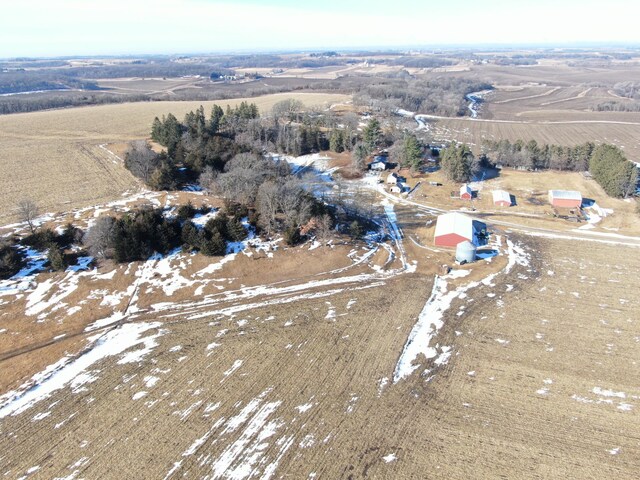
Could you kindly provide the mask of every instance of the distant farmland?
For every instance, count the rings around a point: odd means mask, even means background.
[[[640,161],[640,122],[586,121],[538,122],[515,122],[505,121],[475,120],[466,118],[456,119],[438,119],[435,125],[434,132],[435,139],[441,141],[454,141],[471,143],[479,147],[484,139],[498,140],[503,139],[514,141],[520,139],[525,141],[534,140],[543,144],[556,144],[568,146],[575,145],[589,141],[613,144],[623,149],[629,159],[635,161]]]
[[[277,102],[286,98],[295,98],[307,105],[324,105],[349,100],[347,95],[314,93],[292,93],[251,98],[202,102],[145,102],[45,111],[0,117],[0,173],[0,223],[15,220],[14,207],[17,201],[27,195],[35,199],[44,211],[59,210],[91,205],[117,198],[125,191],[137,188],[137,183],[123,167],[115,156],[99,146],[112,143],[119,143],[148,136],[153,118],[171,113],[181,118],[188,112],[203,105],[207,113],[213,104],[234,105],[244,100],[256,103],[261,112],[268,111]]]

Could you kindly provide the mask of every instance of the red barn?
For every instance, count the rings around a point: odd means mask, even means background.
[[[434,242],[436,246],[454,247],[464,241],[468,241],[477,246],[481,243],[478,237],[480,233],[486,230],[485,224],[466,215],[455,212],[440,215],[437,219]]]
[[[470,188],[468,184],[464,184],[460,189],[460,198],[463,199],[467,200],[471,200],[473,196],[473,192],[471,188]]]
[[[550,190],[548,194],[549,202],[552,206],[556,207],[569,208],[580,208],[582,203],[582,197],[580,192],[576,191],[554,190]]]

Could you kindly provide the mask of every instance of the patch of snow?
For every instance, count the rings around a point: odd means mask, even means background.
[[[387,455],[383,457],[382,457],[385,463],[390,463],[396,460],[397,458],[395,454],[393,453],[391,453]]]
[[[313,407],[313,405],[312,403],[309,403],[301,405],[295,407],[298,412],[300,413],[304,413]]]
[[[236,360],[230,368],[223,373],[224,376],[227,377],[234,373],[234,372],[242,366],[243,362],[243,360]]]
[[[0,397],[0,419],[10,415],[18,415],[40,401],[51,396],[54,392],[68,385],[94,364],[106,358],[118,355],[132,347],[143,344],[149,349],[157,345],[156,339],[165,332],[159,331],[143,338],[142,334],[150,330],[159,328],[161,324],[157,322],[153,323],[135,323],[125,324],[118,328],[92,338],[93,344],[84,354],[74,360],[66,357],[43,372],[33,377],[31,381],[17,391],[10,392]]]

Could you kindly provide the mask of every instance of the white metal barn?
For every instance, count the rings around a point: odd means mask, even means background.
[[[511,197],[508,191],[502,190],[495,190],[492,192],[493,196],[493,201],[494,205],[499,206],[512,206]]]
[[[440,215],[437,219],[434,238],[435,245],[453,247],[464,241],[468,241],[476,245],[480,243],[478,237],[481,232],[487,228],[485,224],[466,215],[455,212]]]

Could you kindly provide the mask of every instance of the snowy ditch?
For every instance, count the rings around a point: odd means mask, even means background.
[[[465,297],[467,292],[481,285],[491,285],[494,279],[500,274],[508,274],[516,265],[529,266],[529,256],[522,248],[507,239],[508,264],[501,272],[491,274],[479,281],[472,282],[449,291],[447,280],[466,276],[468,271],[458,270],[444,276],[436,276],[431,295],[420,313],[417,321],[411,331],[396,365],[393,377],[393,383],[408,377],[422,365],[415,363],[421,354],[428,359],[433,359],[436,366],[446,364],[451,354],[451,347],[431,344],[444,324],[444,315],[454,300]]]

